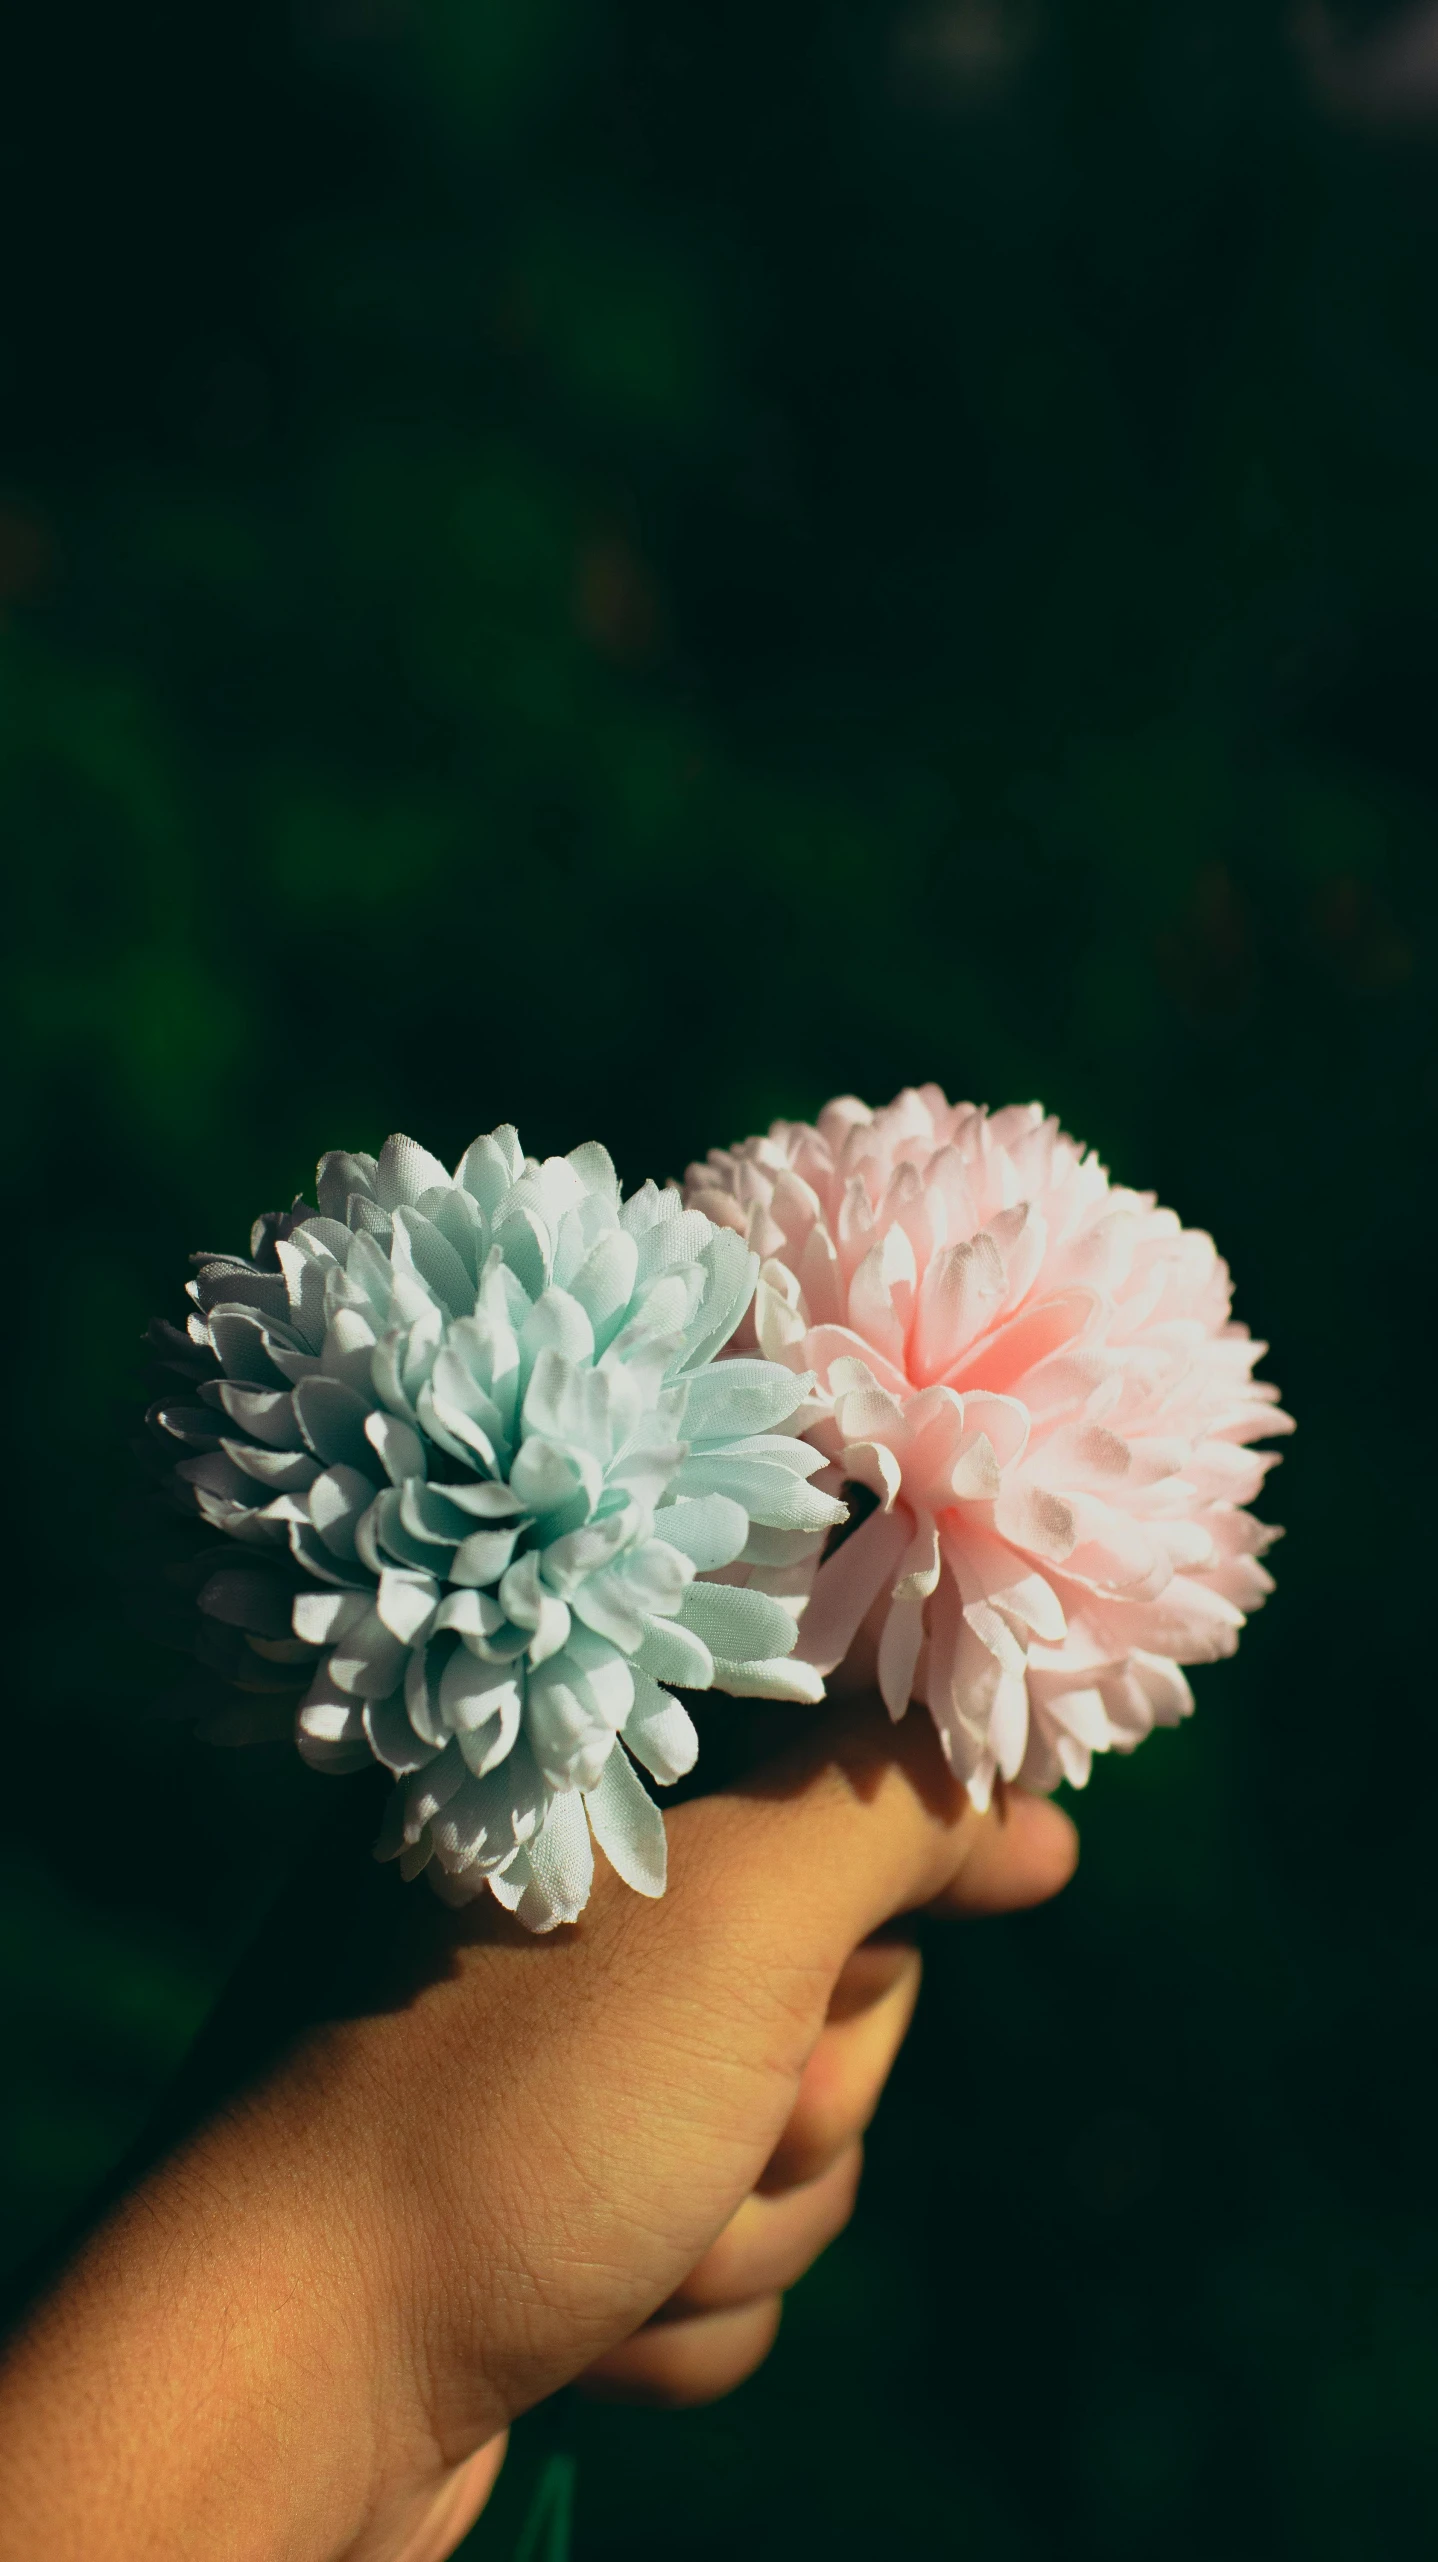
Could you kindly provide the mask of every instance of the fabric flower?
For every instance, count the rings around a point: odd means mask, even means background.
[[[689,1170],[686,1198],[763,1257],[752,1323],[764,1354],[818,1377],[804,1429],[831,1464],[830,1483],[867,1487],[875,1506],[813,1573],[798,1648],[824,1672],[844,1662],[876,1679],[894,1718],[916,1697],[929,1705],[950,1765],[982,1807],[998,1774],[1040,1787],[1086,1780],[1094,1751],[1131,1749],[1153,1725],[1176,1723],[1193,1705],[1182,1667],[1232,1652],[1245,1617],[1272,1588],[1259,1557],[1277,1533],[1244,1510],[1275,1458],[1246,1445],[1292,1426],[1252,1367],[1266,1348],[1230,1319],[1230,1276],[1208,1236],[1186,1229],[1151,1196],[1113,1185],[1102,1165],[1034,1104],[988,1114],[925,1085],[876,1112],[849,1096],[829,1104],[815,1126],[784,1123]]]
[[[297,1716],[300,1751],[326,1770],[381,1761],[399,1781],[380,1848],[460,1902],[485,1886],[536,1930],[577,1916],[590,1893],[593,1835],[628,1884],[651,1896],[664,1888],[665,1830],[634,1764],[670,1783],[694,1762],[693,1721],[665,1683],[796,1700],[822,1697],[821,1676],[793,1657],[797,1605],[763,1589],[768,1568],[815,1552],[844,1507],[809,1483],[824,1457],[796,1435],[808,1382],[766,1359],[715,1360],[751,1304],[757,1262],[741,1241],[651,1182],[626,1201],[602,1146],[536,1163],[507,1126],[472,1144],[454,1174],[407,1137],[391,1137],[380,1156],[328,1154],[318,1168],[318,1212],[302,1203],[256,1223],[250,1259],[199,1256],[188,1336],[160,1327],[162,1346],[197,1378],[197,1403],[162,1398],[151,1419],[193,1451],[174,1470],[183,1492],[227,1545],[211,1553],[198,1604],[215,1626],[210,1658],[252,1685],[311,1678]]]

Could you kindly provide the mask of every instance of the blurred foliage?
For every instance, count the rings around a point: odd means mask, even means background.
[[[935,1942],[922,2018],[877,2129],[859,2222],[798,2293],[772,2366],[728,2405],[684,2419],[581,2412],[576,2556],[960,2550],[977,2562],[1405,2560],[1438,2529],[1431,1677],[1400,1613],[1426,1589],[1435,1055],[1438,130],[1341,77],[1394,14],[1242,0],[810,0],[681,11],[655,0],[263,0],[224,19],[59,0],[9,28],[3,195],[14,260],[0,330],[0,821],[8,851],[2,1001],[15,1191],[45,1211],[12,1366],[15,1576],[27,1649],[10,1687],[0,1927],[9,2071],[0,2216],[11,2261],[45,2235],[124,2145],[315,1818],[317,1781],[281,1755],[212,1754],[141,1713],[167,1678],[89,1564],[96,1514],[131,1502],[124,1452],[145,1316],[175,1305],[187,1249],[231,1243],[333,1143],[372,1147],[395,1126],[448,1153],[505,1116],[541,1151],[602,1131],[632,1180],[846,1087],[879,1099],[921,1076],[995,1102],[1038,1092],[1115,1165],[1218,1233],[1303,1431],[1278,1484],[1280,1593],[1235,1664],[1201,1677],[1199,1718],[1093,1782],[1082,1880],[1054,1911]],[[475,2552],[508,2550],[502,2501]]]

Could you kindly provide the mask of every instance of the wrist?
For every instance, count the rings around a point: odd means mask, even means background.
[[[142,2184],[92,2237],[13,2345],[0,2376],[0,2558],[45,2552],[52,2562],[127,2562],[141,2550],[158,2562],[204,2553],[219,2562],[327,2562],[354,2547],[377,2500],[383,2467],[376,2384],[384,2374],[381,2309],[365,2239],[366,2203],[325,2160],[322,2133],[302,2091],[280,2085],[215,2121]]]

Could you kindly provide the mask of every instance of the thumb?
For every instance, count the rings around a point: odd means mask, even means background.
[[[825,1711],[787,1751],[716,1795],[690,1801],[669,1814],[670,1888],[664,1904],[669,1926],[689,1937],[701,1912],[715,1917],[735,1950],[748,1943],[756,1958],[782,1950],[787,1961],[837,1971],[856,1944],[897,1914],[926,1907],[948,1914],[996,1913],[1043,1901],[1065,1885],[1077,1860],[1077,1835],[1066,1814],[1045,1799],[1007,1790],[981,1815],[948,1770],[929,1716],[916,1707],[895,1727],[875,1697]]]

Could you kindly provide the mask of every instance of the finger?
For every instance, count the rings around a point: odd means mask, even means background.
[[[1038,1835],[1046,1824],[1057,1842],[1071,1837],[1065,1818],[1043,1800],[1024,1798],[1027,1814],[1011,1824],[996,1809],[980,1816],[945,1764],[931,1719],[917,1703],[895,1727],[875,1698],[820,1713],[789,1752],[723,1791],[676,1808],[668,1822],[671,1882],[666,1924],[691,1942],[706,1927],[723,1936],[730,1954],[749,1941],[757,1956],[778,1945],[792,1962],[829,1970],[831,1983],[850,1950],[893,1916],[951,1896],[977,1854],[985,1909],[997,1909],[1011,1871],[1018,1900],[1027,1899]]]
[[[771,2198],[817,2179],[848,2151],[869,2124],[913,2014],[921,1972],[918,1950],[890,1943],[855,1951],[840,1977],[828,2020],[805,2066],[790,2116],[759,2182],[760,2193]],[[864,1974],[874,1975],[876,1958],[887,1959],[888,1983],[864,2004],[848,2007]]]
[[[395,2562],[447,2562],[483,2510],[504,2460],[508,2439],[506,2431],[482,2446],[452,2472],[413,2535],[395,2556]]]
[[[654,2319],[665,2326],[691,2314],[727,2309],[784,2290],[797,2281],[848,2222],[855,2201],[862,2165],[862,2146],[855,2140],[814,2182],[780,2196],[752,2195],[740,2206],[720,2236]]]
[[[1077,1865],[1080,1838],[1069,1817],[1049,1800],[1012,1788],[996,1799],[989,1822],[980,1829],[963,1864],[949,1886],[930,1902],[929,1910],[943,1917],[977,1917],[1024,1909],[1052,1898],[1068,1883]]]
[[[919,1962],[913,1923],[897,1922],[872,1935],[849,1954],[831,1995],[826,2016],[831,2024],[847,2021],[883,1999],[897,1982],[913,1974]]]
[[[739,2307],[646,2327],[593,2364],[579,2380],[583,2390],[597,2398],[637,2402],[664,2408],[683,2408],[719,2398],[744,2381],[762,2362],[772,2346],[781,2319],[782,2299],[776,2294]]]

